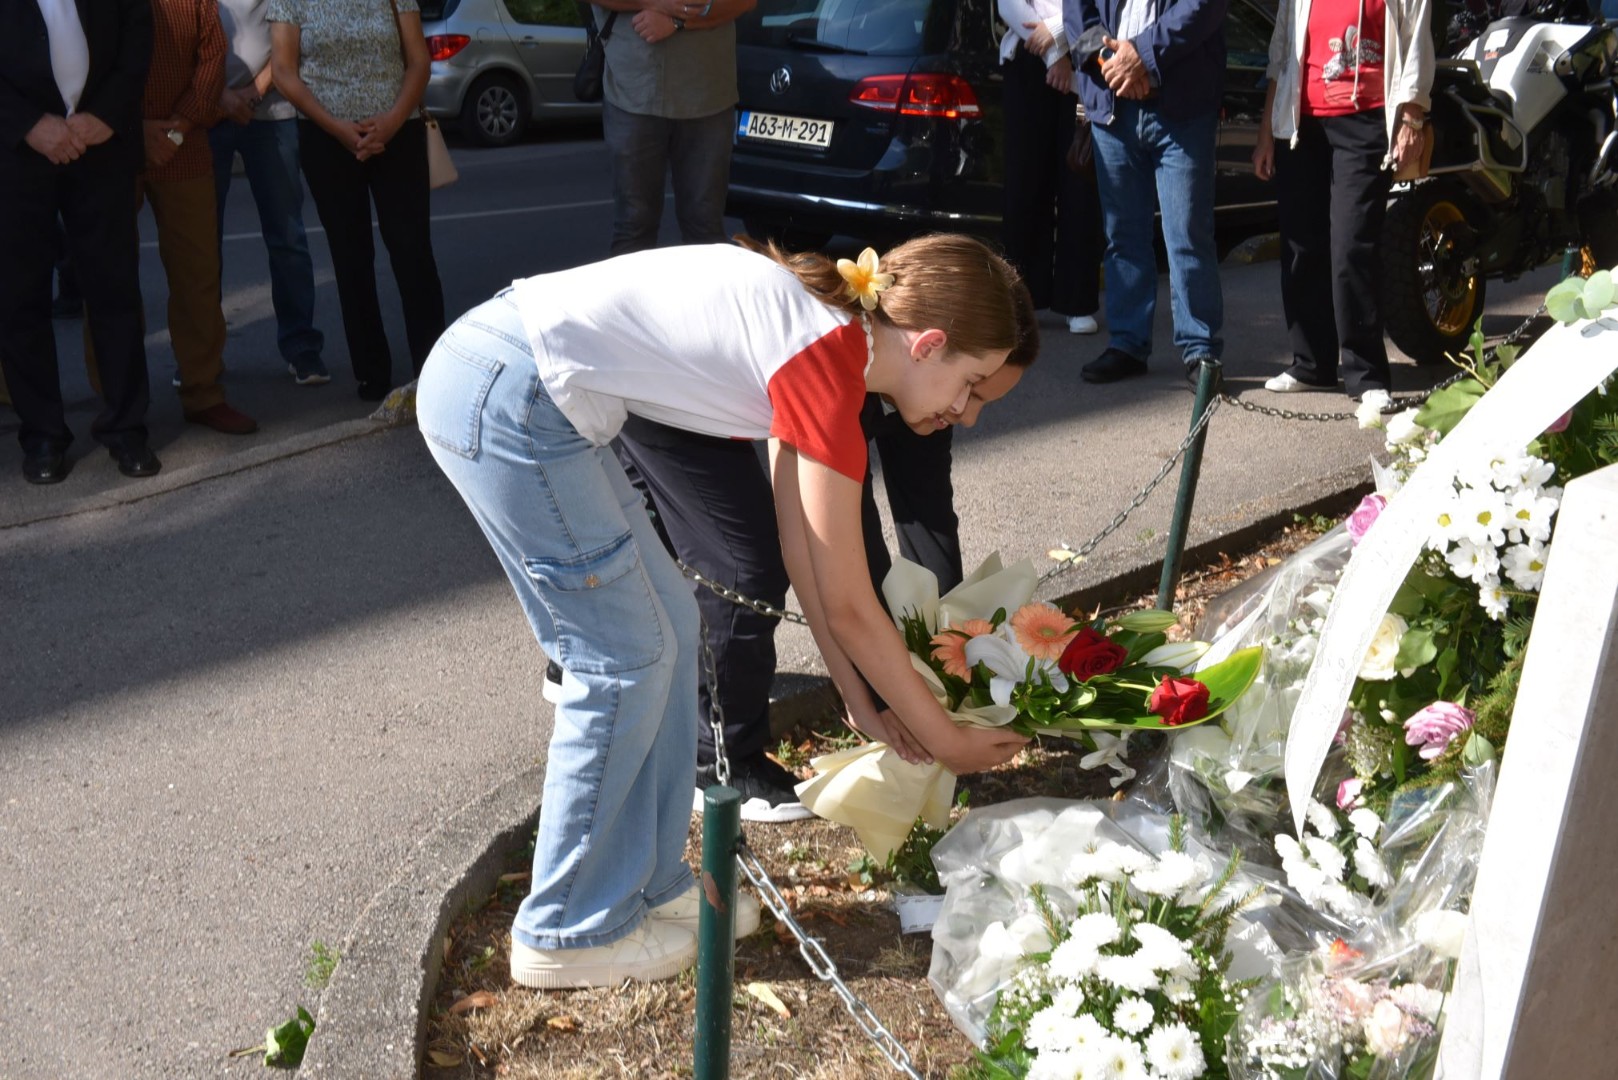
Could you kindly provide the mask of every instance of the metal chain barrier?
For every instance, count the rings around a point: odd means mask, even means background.
[[[840,978],[836,966],[819,942],[808,934],[793,916],[788,904],[749,847],[744,834],[738,845],[738,862],[744,874],[758,891],[761,899],[780,923],[788,928],[798,941],[800,953],[817,978],[830,984],[859,1026],[896,1069],[913,1080],[922,1080],[907,1051],[864,1002],[858,998]]]
[[[1357,412],[1316,413],[1259,405],[1222,392],[1217,400],[1248,412],[1288,420],[1316,422],[1333,422],[1357,419]],[[1468,376],[1469,372],[1463,370],[1421,393],[1394,398],[1382,412],[1389,413],[1404,411],[1424,404],[1432,394]],[[1499,342],[1487,347],[1491,354],[1503,346],[1514,346],[1546,311],[1543,304]]]

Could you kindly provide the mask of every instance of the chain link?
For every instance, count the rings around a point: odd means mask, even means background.
[[[798,942],[800,953],[817,978],[831,985],[849,1013],[895,1069],[914,1080],[922,1080],[909,1054],[894,1035],[883,1025],[874,1013],[841,979],[834,963],[817,940],[807,934],[794,917],[787,903],[742,836],[738,845],[738,864],[777,920],[789,929]]]

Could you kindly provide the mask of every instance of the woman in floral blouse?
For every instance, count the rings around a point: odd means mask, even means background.
[[[371,203],[401,294],[413,372],[418,372],[445,325],[442,288],[431,248],[429,186],[425,123],[416,115],[428,80],[429,64],[417,0],[270,0],[274,85],[299,111],[300,161],[331,249],[349,351],[361,399],[381,400],[392,386],[392,364],[377,294],[371,226]]]

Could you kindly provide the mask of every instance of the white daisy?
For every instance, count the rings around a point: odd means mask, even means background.
[[[1334,838],[1337,834],[1339,827],[1338,821],[1334,813],[1318,800],[1311,799],[1306,810],[1306,818],[1309,824],[1322,836],[1328,838]]]
[[[1069,1049],[1072,1044],[1071,1034],[1077,1022],[1071,1014],[1064,1015],[1052,1006],[1035,1012],[1029,1019],[1024,1036],[1025,1043],[1034,1049],[1043,1051]]]
[[[1047,966],[1050,973],[1061,980],[1076,981],[1094,972],[1099,958],[1096,945],[1089,941],[1077,938],[1070,938],[1053,949]]]
[[[1465,535],[1462,509],[1458,496],[1452,491],[1446,496],[1440,496],[1438,504],[1432,512],[1430,532],[1426,542],[1426,546],[1441,553],[1452,543]]]
[[[1085,1076],[1083,1055],[1076,1051],[1070,1049],[1060,1051],[1041,1053],[1032,1061],[1026,1074],[1027,1080],[1081,1080]]]
[[[1162,853],[1153,865],[1133,875],[1130,883],[1141,892],[1158,896],[1173,896],[1192,885],[1198,883],[1200,869],[1195,859],[1185,853],[1170,850]]]
[[[1077,1017],[1074,1026],[1070,1032],[1071,1048],[1079,1052],[1093,1051],[1111,1038],[1106,1028],[1093,1016],[1087,1014]]]
[[[1479,583],[1479,602],[1490,618],[1496,621],[1504,620],[1507,610],[1508,602],[1498,577],[1490,574]]]
[[[1195,992],[1193,986],[1187,978],[1179,976],[1173,976],[1163,982],[1162,991],[1167,999],[1174,1004],[1183,1004],[1194,1000]]]
[[[1124,997],[1113,1011],[1113,1026],[1129,1034],[1136,1034],[1151,1026],[1155,1015],[1150,1003],[1138,997]]]
[[[1505,532],[1510,520],[1510,512],[1505,495],[1491,487],[1464,489],[1459,496],[1464,535],[1478,545],[1499,547],[1505,540]]]
[[[1185,944],[1170,931],[1153,923],[1138,923],[1130,931],[1140,945],[1137,954],[1159,971],[1173,971],[1183,967],[1188,955]]]
[[[1487,542],[1476,541],[1468,537],[1460,540],[1445,556],[1446,563],[1455,576],[1481,584],[1484,578],[1497,573],[1499,566],[1499,557],[1496,548]]]
[[[1349,813],[1349,820],[1355,831],[1359,836],[1373,841],[1379,833],[1382,823],[1380,817],[1373,811],[1368,808],[1362,807]]]
[[[1079,917],[1070,925],[1070,940],[1077,940],[1096,948],[1117,942],[1123,933],[1113,915],[1103,912],[1090,912]]]
[[[1391,878],[1378,852],[1370,840],[1360,836],[1356,843],[1354,861],[1356,873],[1373,887],[1384,887],[1391,884]]]
[[[1141,993],[1155,989],[1161,984],[1158,974],[1147,960],[1138,954],[1121,956],[1102,956],[1096,965],[1096,975],[1119,989]]]
[[[1547,496],[1541,491],[1522,489],[1512,493],[1508,500],[1508,530],[1515,541],[1521,539],[1544,541],[1550,538],[1552,520],[1558,507],[1558,500]]]
[[[1158,1027],[1146,1038],[1146,1054],[1155,1073],[1166,1080],[1191,1080],[1202,1075],[1206,1067],[1206,1061],[1198,1039],[1183,1022]]]
[[[1050,1008],[1065,1016],[1072,1017],[1076,1016],[1085,1003],[1086,997],[1082,988],[1074,985],[1060,987],[1053,996]]]
[[[1346,856],[1327,840],[1318,837],[1311,836],[1304,838],[1303,845],[1311,861],[1325,873],[1331,880],[1342,881],[1346,868]]]
[[[1505,572],[1514,584],[1523,589],[1538,590],[1544,576],[1546,553],[1546,545],[1538,540],[1523,544],[1515,544],[1505,549],[1502,559]]]
[[[1130,1040],[1115,1037],[1107,1039],[1102,1047],[1087,1056],[1085,1074],[1086,1080],[1147,1080],[1149,1075],[1141,1048]]]

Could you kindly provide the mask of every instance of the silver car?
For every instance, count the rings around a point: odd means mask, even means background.
[[[441,121],[457,121],[467,139],[479,145],[504,146],[521,139],[532,120],[591,119],[600,115],[600,104],[578,102],[572,94],[573,79],[584,53],[586,37],[575,0],[421,0],[420,7],[432,65],[424,102],[429,113]]]

